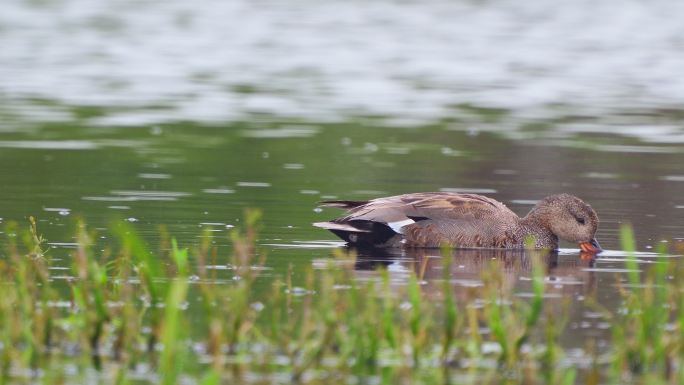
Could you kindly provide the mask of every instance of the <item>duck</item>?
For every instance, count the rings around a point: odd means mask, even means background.
[[[345,215],[329,221],[312,223],[314,226],[328,230],[346,242],[349,246],[383,248],[435,248],[440,247],[463,248],[489,248],[520,249],[532,246],[537,249],[558,250],[559,239],[577,243],[583,252],[599,254],[602,250],[595,236],[599,222],[598,215],[591,206],[576,196],[564,193],[548,196],[538,201],[528,214],[521,218],[500,201],[478,194],[446,192],[420,192],[384,197],[363,201],[341,200],[328,200],[320,202],[320,206],[341,208],[347,210]]]

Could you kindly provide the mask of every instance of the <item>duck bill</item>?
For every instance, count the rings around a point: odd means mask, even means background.
[[[590,253],[599,253],[603,250],[598,242],[594,237],[591,241],[587,242],[580,243],[580,247],[582,251]]]

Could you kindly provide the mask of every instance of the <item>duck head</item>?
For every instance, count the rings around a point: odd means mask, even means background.
[[[603,251],[595,237],[599,222],[598,217],[596,213],[591,206],[575,196],[567,194],[560,194],[547,197],[537,203],[527,217],[533,219],[547,228],[555,235],[559,238],[568,241],[578,243],[583,252],[597,253]]]

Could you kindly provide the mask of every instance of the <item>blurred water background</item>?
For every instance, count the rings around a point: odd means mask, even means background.
[[[193,244],[204,227],[213,229],[218,246],[229,248],[227,233],[240,224],[244,208],[257,207],[265,212],[260,244],[269,256],[265,278],[327,258],[340,243],[330,234],[310,226],[311,222],[330,219],[339,212],[316,209],[316,201],[333,198],[360,199],[417,191],[461,191],[482,193],[501,201],[523,216],[540,197],[566,191],[582,197],[598,211],[601,221],[598,239],[609,252],[591,264],[580,259],[575,245],[566,244],[548,273],[561,294],[576,299],[568,344],[580,346],[585,342],[575,336],[601,337],[606,325],[580,303],[588,291],[597,294],[604,305],[614,307],[615,276],[623,266],[617,235],[620,223],[633,223],[644,264],[648,264],[652,249],[662,242],[681,250],[684,239],[684,48],[684,3],[632,1],[388,1],[167,1],[5,0],[0,7],[0,215],[5,222],[34,215],[56,254],[68,258],[75,217],[81,217],[102,232],[114,219],[131,221],[153,245],[162,223],[184,244]],[[477,263],[462,255],[464,273],[454,272],[463,288],[478,280]],[[381,261],[399,274],[412,269],[411,257]],[[527,270],[514,272],[511,286],[528,291]],[[359,264],[360,275],[373,274],[373,264]]]

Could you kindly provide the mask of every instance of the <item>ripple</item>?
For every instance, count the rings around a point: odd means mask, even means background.
[[[94,150],[100,148],[97,144],[91,141],[83,140],[57,140],[53,141],[43,140],[23,140],[21,141],[0,141],[0,148],[34,149],[51,150]]]
[[[285,127],[274,129],[255,129],[243,131],[241,136],[252,138],[308,138],[316,135],[319,131],[318,129],[311,127],[301,126],[285,126]]]
[[[0,17],[3,28],[3,54],[0,63],[0,113],[8,110],[21,121],[69,121],[76,117],[97,125],[139,125],[178,121],[216,122],[249,120],[255,116],[293,117],[315,121],[339,121],[350,116],[389,116],[393,125],[415,125],[459,116],[458,128],[470,132],[493,131],[519,138],[528,136],[526,123],[565,117],[580,117],[581,124],[560,128],[559,133],[570,135],[606,131],[655,143],[684,143],[684,135],[677,121],[684,95],[684,79],[679,75],[684,56],[681,46],[683,5],[678,2],[661,2],[652,6],[609,0],[591,8],[580,2],[555,3],[539,0],[520,2],[437,2],[426,5],[415,2],[380,1],[368,6],[355,2],[318,2],[302,8],[278,3],[265,8],[260,3],[243,0],[191,8],[179,0],[149,3],[141,14],[106,2],[94,7],[86,0],[74,0],[69,7],[54,7],[49,15],[31,2],[8,1]],[[302,124],[282,130],[266,128],[244,130],[243,135],[254,138],[310,137],[318,131]],[[95,12],[117,21],[117,27],[104,33],[99,23],[91,22]],[[90,116],[72,107],[113,106]],[[168,23],[180,11],[190,23]],[[603,147],[607,151],[629,152],[629,148]],[[624,39],[638,29],[638,39]],[[359,44],[358,36],[374,36]],[[531,29],[529,20],[541,21]],[[597,120],[585,122],[587,115]]]
[[[85,196],[80,199],[91,201],[123,202],[144,201],[175,201],[179,198],[190,196],[192,195],[191,193],[183,192],[164,191],[134,190],[115,190],[111,192],[112,196]]]
[[[243,181],[237,183],[237,186],[242,187],[251,187],[262,188],[271,187],[271,183],[265,182],[251,182]]]
[[[613,173],[593,172],[589,172],[582,175],[587,178],[598,179],[615,179],[620,175]]]
[[[48,242],[47,244],[52,247],[57,248],[72,249],[76,249],[79,245],[78,243],[70,242]]]
[[[170,174],[158,173],[140,173],[139,172],[138,177],[142,179],[170,179],[172,176]]]
[[[210,188],[206,189],[203,189],[202,192],[210,194],[230,194],[235,193],[235,189],[225,188]]]
[[[684,175],[667,175],[669,176],[664,176],[660,178],[661,180],[677,182],[684,182]]]
[[[56,212],[60,215],[64,216],[68,216],[71,212],[71,209],[67,208],[53,208],[45,207],[44,206],[43,211],[48,212]]]
[[[162,191],[136,190],[114,190],[110,193],[117,195],[123,196],[144,197],[169,197],[174,198],[185,197],[193,194],[185,192]]]
[[[631,253],[621,250],[604,250],[599,254],[600,260],[608,260],[608,258],[622,258],[623,261],[628,255],[632,255],[638,258],[647,258],[670,257],[677,257],[674,255],[670,255],[662,256],[657,253],[653,252],[636,251]]]
[[[321,249],[345,247],[346,242],[340,241],[326,241],[322,240],[320,241],[294,241],[291,243],[271,243],[263,244],[263,246],[269,246],[279,248],[289,248],[312,249]]]
[[[623,145],[613,144],[611,145],[600,145],[595,147],[596,150],[601,151],[607,152],[630,153],[651,153],[658,154],[673,153],[677,153],[681,151],[680,149],[673,147],[650,146],[642,145]]]

